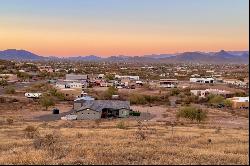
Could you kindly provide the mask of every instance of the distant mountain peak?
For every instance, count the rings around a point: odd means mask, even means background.
[[[101,61],[124,62],[154,62],[158,63],[162,62],[167,63],[179,63],[177,62],[186,63],[186,62],[191,63],[244,63],[248,63],[249,57],[249,51],[229,51],[221,50],[217,52],[212,52],[192,51],[180,53],[170,54],[155,54],[140,56],[130,56],[122,55],[112,56],[104,58],[94,55],[83,56],[67,57],[46,57],[40,56],[25,50],[9,49],[0,52],[0,59],[6,60],[29,61],[46,60],[44,61],[50,60],[61,61],[59,60],[76,61]]]

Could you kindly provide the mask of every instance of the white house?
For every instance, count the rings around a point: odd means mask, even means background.
[[[115,75],[115,78],[118,79],[124,79],[135,80],[139,80],[139,76],[125,76]]]
[[[199,83],[215,83],[215,79],[213,78],[190,78],[190,82]]]
[[[178,82],[177,79],[160,79],[159,83],[160,85],[160,87],[167,88],[172,88],[177,87]]]
[[[6,80],[8,82],[17,82],[18,80],[17,75],[15,74],[0,74],[0,80]]]
[[[80,81],[87,80],[88,79],[88,75],[74,74],[66,74],[66,80],[69,81]]]
[[[227,96],[232,94],[232,92],[224,90],[214,89],[206,89],[204,90],[190,90],[190,92],[196,96],[198,96],[202,98],[206,97],[208,94],[221,95],[225,96],[226,98]]]
[[[223,83],[228,84],[239,86],[247,86],[247,83],[236,79],[225,79],[224,78]]]
[[[56,82],[56,88],[62,89],[67,88],[77,89],[81,89],[85,87],[86,86],[85,83],[73,81],[62,81],[60,82]]]

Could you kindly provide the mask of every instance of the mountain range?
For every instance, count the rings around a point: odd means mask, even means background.
[[[233,63],[248,64],[249,58],[249,51],[228,51],[222,50],[218,52],[186,52],[175,54],[156,54],[140,56],[128,56],[122,55],[106,57],[106,58],[101,57],[93,55],[86,56],[64,57],[60,57],[52,56],[48,57],[37,55],[28,51],[24,50],[8,49],[9,50],[0,51],[0,59],[6,60],[25,61],[82,61],[96,61],[127,62],[151,62],[151,63],[155,62],[160,63],[160,62],[167,63]]]

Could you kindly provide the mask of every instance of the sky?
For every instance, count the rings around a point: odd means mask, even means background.
[[[105,56],[122,55],[142,55],[172,53],[191,51],[209,51],[230,50],[249,50],[249,0],[0,0],[0,50],[11,49],[24,49],[43,56],[68,56],[91,55]]]

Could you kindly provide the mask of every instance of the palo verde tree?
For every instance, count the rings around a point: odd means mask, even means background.
[[[46,112],[48,109],[48,107],[56,105],[55,104],[54,100],[50,95],[46,94],[44,94],[39,98],[39,102],[44,108],[45,106]]]

